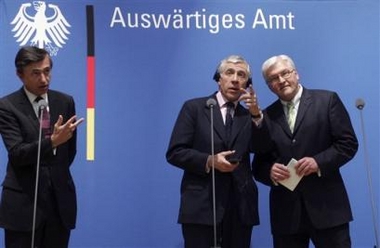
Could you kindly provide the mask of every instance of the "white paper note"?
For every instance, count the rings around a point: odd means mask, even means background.
[[[281,181],[278,181],[278,184],[279,183],[286,187],[290,190],[293,191],[296,187],[302,178],[303,176],[298,175],[294,167],[297,162],[298,161],[293,158],[292,158],[287,165],[287,167],[290,173],[290,177]]]

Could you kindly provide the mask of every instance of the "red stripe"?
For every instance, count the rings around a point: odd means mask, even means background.
[[[94,108],[95,106],[95,57],[88,56],[87,59],[87,108]]]

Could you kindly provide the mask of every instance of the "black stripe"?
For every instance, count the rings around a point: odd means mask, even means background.
[[[87,56],[93,56],[95,55],[95,51],[94,32],[94,9],[93,5],[86,5],[86,12],[87,30]]]

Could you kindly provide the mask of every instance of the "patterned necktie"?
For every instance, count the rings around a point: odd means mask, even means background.
[[[294,131],[294,127],[296,118],[296,115],[295,106],[293,102],[289,102],[288,104],[287,102],[287,120],[289,127],[292,133]]]
[[[231,134],[232,130],[233,118],[232,116],[234,108],[234,104],[231,102],[227,102],[226,105],[227,106],[225,122],[226,133],[227,141],[231,140],[230,139]]]
[[[51,136],[50,119],[50,115],[47,109],[47,105],[46,107],[45,105],[42,111],[42,122],[41,124],[43,137],[48,138]],[[40,100],[44,99],[40,96],[39,96],[34,101],[38,103]],[[38,109],[38,113],[39,119],[40,120],[41,109]]]

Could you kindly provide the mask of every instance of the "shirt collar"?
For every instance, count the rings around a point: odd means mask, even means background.
[[[288,103],[292,102],[294,106],[298,106],[300,101],[301,95],[302,97],[303,88],[301,84],[299,84],[299,89],[297,93],[291,101],[285,101],[281,100],[281,102],[285,107]]]
[[[38,96],[34,94],[29,91],[24,87],[25,88],[23,88],[30,102],[33,104],[33,103]],[[44,94],[40,96],[46,101],[47,104],[48,102],[48,98],[47,93]]]
[[[220,107],[226,107],[226,105],[225,105],[228,101],[224,98],[220,91],[218,91],[216,95],[216,98]],[[237,101],[233,102],[236,109],[237,104]]]

